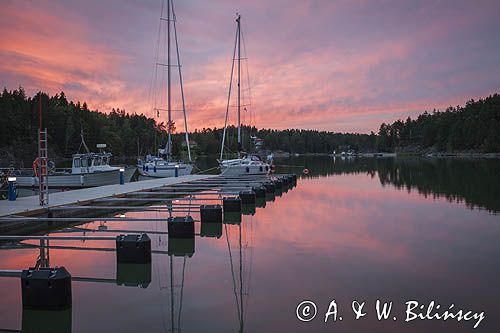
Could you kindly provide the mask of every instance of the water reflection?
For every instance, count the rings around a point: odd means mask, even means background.
[[[286,171],[293,170],[300,172],[302,167],[309,169],[309,174],[302,177],[315,178],[332,175],[353,174],[366,174],[372,177],[377,177],[382,185],[390,185],[402,190],[410,191],[414,190],[426,197],[443,197],[452,202],[464,202],[471,209],[485,209],[493,213],[500,213],[500,160],[496,159],[419,158],[415,157],[397,158],[345,158],[317,157],[292,157],[288,159],[282,159],[278,161]],[[291,168],[286,165],[293,165],[298,167]]]
[[[52,241],[44,247],[44,255],[38,243],[30,240],[31,247],[0,250],[0,268],[17,269],[32,266],[40,258],[49,259],[51,265],[65,266],[73,275],[113,280],[113,283],[74,283],[71,323],[73,332],[135,332],[140,331],[159,332],[405,332],[471,332],[473,324],[466,322],[417,321],[404,323],[404,302],[412,299],[427,303],[434,300],[447,307],[452,303],[461,308],[485,312],[487,317],[476,332],[500,332],[499,290],[496,286],[500,275],[500,217],[481,210],[473,210],[463,202],[451,202],[443,195],[430,200],[420,193],[427,187],[440,188],[435,184],[413,186],[407,191],[406,183],[418,183],[418,169],[447,168],[451,170],[434,170],[438,174],[446,175],[460,167],[442,165],[440,160],[433,166],[413,166],[411,162],[384,160],[359,160],[336,164],[329,158],[307,162],[311,177],[303,177],[293,191],[259,201],[249,214],[226,214],[223,223],[211,226],[195,223],[195,237],[180,243],[166,237],[167,218],[181,214],[174,211],[135,211],[126,214],[131,217],[147,217],[165,219],[158,222],[95,222],[64,230],[60,235],[117,234],[126,230],[149,230],[154,252],[151,266],[127,270],[117,265],[112,242]],[[0,279],[0,327],[17,329],[25,326],[18,279]],[[318,307],[318,317],[310,323],[301,323],[295,316],[295,307],[304,299],[314,300]],[[394,302],[394,314],[399,320],[378,321],[373,310],[376,299]],[[332,298],[337,301],[343,321],[324,323],[324,315]],[[356,321],[349,306],[353,300],[366,301],[367,317]],[[453,188],[453,192],[466,193],[488,189],[483,182],[477,182],[474,189]],[[59,321],[62,326],[68,323],[67,316]],[[468,180],[463,180],[463,186],[472,186]],[[437,177],[450,183],[450,177]]]

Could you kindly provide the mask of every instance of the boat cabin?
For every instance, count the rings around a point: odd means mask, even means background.
[[[104,171],[108,171],[114,168],[109,165],[112,154],[104,152],[98,153],[92,153],[74,154],[72,164],[72,174],[80,174],[97,172]]]

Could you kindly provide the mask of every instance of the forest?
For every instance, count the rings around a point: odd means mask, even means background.
[[[406,121],[398,120],[391,124],[381,124],[377,138],[377,151],[423,151],[446,152],[481,152],[485,153],[500,152],[500,94],[494,94],[484,99],[468,101],[465,106],[450,107],[444,111],[425,112],[413,120],[409,117]]]
[[[19,88],[9,92],[5,87],[0,96],[0,121],[2,125],[0,133],[0,159],[2,164],[23,161],[31,161],[36,154],[37,148],[37,132],[39,124],[39,98],[41,93],[41,104],[43,112],[43,127],[48,129],[49,155],[56,158],[66,158],[81,150],[81,133],[83,133],[87,144],[91,149],[99,143],[106,143],[110,151],[117,157],[132,157],[156,152],[157,148],[164,147],[166,142],[166,124],[144,116],[118,109],[114,109],[104,112],[89,109],[86,103],[68,101],[63,92],[51,96],[41,92],[31,97],[27,96],[23,88]],[[364,152],[382,151],[387,152],[399,151],[424,152],[428,151],[445,152],[460,152],[464,151],[485,152],[500,152],[500,95],[496,94],[477,101],[471,100],[464,106],[451,107],[444,111],[425,112],[414,119],[398,120],[391,124],[381,124],[378,133],[363,134],[294,129],[278,130],[243,126],[243,144],[247,149],[251,147],[250,140],[254,136],[264,140],[264,149],[292,153],[317,153],[322,154],[349,149]],[[219,128],[196,129],[189,135],[195,155],[219,153],[223,130]],[[173,131],[173,152],[176,156],[185,154],[184,134],[175,130],[175,124],[170,124]],[[236,127],[230,126],[227,133],[226,152],[236,152]]]

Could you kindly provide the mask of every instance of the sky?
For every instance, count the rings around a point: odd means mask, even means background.
[[[222,126],[224,122],[236,24],[236,12],[240,13],[246,50],[242,83],[245,107],[242,120],[260,128],[296,128],[368,133],[377,130],[381,123],[414,117],[426,110],[441,109],[500,92],[500,0],[450,1],[276,0],[176,0],[174,4],[189,129]],[[90,108],[105,112],[115,108],[155,117],[164,122],[167,114],[154,112],[153,108],[166,108],[164,100],[154,97],[161,84],[162,69],[155,72],[155,53],[160,61],[164,55],[164,24],[160,27],[161,0],[122,0],[50,1],[0,0],[0,86],[12,90],[22,85],[30,96],[41,90],[53,94],[64,91],[69,100],[87,102]],[[173,75],[173,109],[181,109],[177,75]],[[236,112],[234,99],[230,104],[230,122],[234,122]],[[173,112],[173,120],[182,125],[180,114]]]

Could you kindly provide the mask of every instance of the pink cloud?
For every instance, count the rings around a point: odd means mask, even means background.
[[[380,123],[413,116],[425,110],[460,104],[471,98],[483,97],[496,91],[500,85],[500,70],[496,64],[500,51],[497,43],[490,42],[498,29],[495,10],[485,10],[493,5],[478,6],[468,5],[383,3],[378,5],[369,2],[353,3],[348,1],[288,2],[252,2],[220,0],[209,4],[200,2],[175,2],[190,129],[223,125],[235,25],[234,14],[238,10],[242,13],[252,88],[252,120],[258,127],[277,128],[296,127],[340,131],[376,131]],[[90,1],[83,6],[79,3],[27,2],[3,2],[0,6],[0,84],[11,90],[22,84],[31,95],[40,90],[56,93],[63,90],[70,99],[84,101],[91,107],[108,113],[113,107],[154,116],[148,90],[160,5],[128,3],[103,3]],[[248,122],[250,116],[247,112],[243,118]],[[165,115],[161,113],[159,121],[164,121]]]

